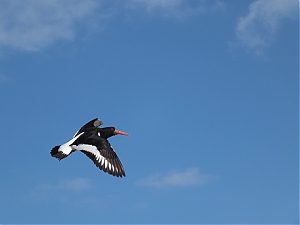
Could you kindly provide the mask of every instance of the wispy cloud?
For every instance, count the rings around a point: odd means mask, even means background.
[[[37,191],[53,191],[57,190],[74,191],[83,191],[91,189],[93,186],[89,180],[84,178],[75,178],[73,179],[68,179],[62,180],[56,183],[52,184],[46,183],[38,185],[35,189]]]
[[[161,8],[161,9],[170,10],[178,7],[182,5],[183,4],[182,0],[154,0],[150,1],[144,0],[132,0],[127,4],[132,7],[142,7],[150,11],[154,9]]]
[[[101,204],[99,200],[99,196],[97,196],[97,192],[91,191],[96,187],[89,179],[83,178],[73,178],[71,179],[63,179],[59,181],[53,182],[45,182],[38,184],[32,188],[29,192],[24,192],[23,197],[28,201],[44,201],[42,202],[48,201],[52,202],[52,201],[70,205],[71,207],[75,206],[75,207],[89,204],[93,204],[97,203],[97,205]],[[105,199],[108,201],[111,199],[111,195],[100,196],[102,200]]]
[[[176,171],[170,172],[166,174],[155,174],[151,175],[148,177],[143,179],[136,182],[138,185],[151,187],[161,189],[159,188],[176,187],[187,187],[194,186],[203,185],[212,180],[214,177],[210,175],[202,174],[200,173],[198,168],[189,168],[189,169],[179,172],[181,171]]]
[[[274,41],[275,35],[283,20],[287,18],[296,18],[298,7],[298,1],[294,0],[288,0],[284,1],[280,0],[255,0],[249,7],[249,12],[246,16],[239,18],[236,28],[236,35],[238,40],[240,44],[253,51],[257,54],[261,54],[262,50],[269,46]]]
[[[197,1],[175,0],[150,0],[152,1],[144,0],[131,0],[127,2],[127,7],[135,10],[139,10],[143,11],[144,10],[150,14],[153,15],[153,14],[158,15],[165,17],[172,18],[185,18],[194,15],[203,14],[209,12],[213,12],[224,9],[225,5],[222,1],[218,0],[219,1],[209,1],[209,2],[202,0]]]
[[[225,10],[226,6],[224,2],[220,1],[217,1],[212,5],[211,10],[212,12],[223,11]]]
[[[73,40],[81,34],[89,33],[90,30],[95,31],[96,29],[105,27],[104,19],[110,18],[116,15],[124,15],[127,19],[133,12],[142,13],[146,11],[148,15],[169,18],[187,18],[191,16],[224,10],[225,6],[224,2],[220,0],[209,1],[201,0],[197,1],[175,0],[130,0],[122,2],[114,0],[107,1],[87,0],[45,0],[41,1],[33,0],[0,0],[0,47],[12,47],[10,48],[26,51],[38,51],[50,46],[59,41],[69,41]]]
[[[78,25],[79,22],[90,17],[95,11],[99,4],[99,2],[94,0],[87,0],[83,1],[79,0],[45,0],[41,1],[31,0],[2,0],[0,3],[0,45],[7,46],[17,49],[29,51],[36,51],[42,48],[50,45],[57,40],[69,40],[73,39],[76,33],[75,25]]]

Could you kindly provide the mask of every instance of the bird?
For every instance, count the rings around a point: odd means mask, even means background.
[[[84,153],[87,157],[91,159],[98,168],[111,175],[118,177],[125,177],[125,171],[121,162],[116,153],[107,139],[117,134],[122,135],[129,136],[129,134],[125,132],[117,130],[115,127],[107,127],[101,128],[97,127],[103,124],[103,122],[97,118],[95,118],[87,123],[78,130],[73,137],[73,138],[64,144],[53,147],[50,152],[51,156],[61,160],[65,158],[75,151],[80,151]]]

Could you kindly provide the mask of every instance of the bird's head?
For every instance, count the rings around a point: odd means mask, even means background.
[[[110,137],[118,134],[122,135],[129,136],[129,134],[125,132],[121,131],[115,129],[115,127],[104,127],[106,128],[101,128],[100,132],[101,136],[101,137],[105,138],[109,138]]]

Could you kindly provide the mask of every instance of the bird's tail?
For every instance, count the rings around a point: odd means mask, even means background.
[[[54,157],[60,160],[68,156],[68,155],[65,154],[61,151],[59,151],[60,146],[55,146],[51,151],[50,153],[52,157]]]

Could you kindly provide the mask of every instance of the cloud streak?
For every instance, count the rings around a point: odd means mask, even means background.
[[[94,204],[101,205],[100,203],[99,196],[97,196],[97,192],[90,191],[97,187],[92,184],[90,180],[85,178],[74,178],[70,179],[63,179],[59,181],[53,182],[46,182],[38,184],[29,191],[28,193],[24,192],[23,197],[29,201],[42,201],[57,202],[65,204],[69,204],[71,206],[78,206]],[[111,196],[105,196],[101,196],[101,200],[106,199],[106,200],[111,198]]]
[[[58,40],[72,40],[76,33],[75,25],[78,25],[79,22],[90,17],[98,6],[97,1],[91,0],[79,1],[81,0],[45,0],[41,1],[29,0],[2,0],[0,3],[0,44],[3,46],[9,46],[13,48],[28,51],[37,51],[53,43]]]
[[[291,18],[296,18],[298,7],[298,2],[290,0],[285,1],[279,0],[275,0],[271,1],[267,0],[257,0],[249,6],[249,13],[245,16],[239,18],[236,28],[236,36],[240,44],[248,49],[253,50],[257,54],[261,54],[262,50],[269,46],[274,41],[275,35],[280,26],[284,19]]]
[[[147,14],[155,17],[174,18],[180,19],[203,14],[209,12],[216,12],[224,9],[225,5],[221,0],[211,1],[160,0],[130,0],[123,2],[114,0],[108,1],[86,0],[45,0],[41,1],[31,0],[0,0],[0,47],[8,47],[19,50],[32,52],[39,51],[60,41],[72,41],[80,34],[85,34],[81,30],[88,31],[95,31],[95,28],[104,27],[103,19],[110,18],[116,15],[123,15],[126,17],[134,13],[147,12]]]
[[[152,1],[144,0],[131,0],[127,2],[127,7],[136,10],[141,10],[141,11],[145,10],[148,14],[155,15],[159,15],[163,17],[172,18],[185,18],[194,15],[203,14],[209,12],[215,12],[220,10],[224,10],[225,5],[221,0],[215,1],[210,1],[207,5],[207,2],[202,0],[203,1],[197,1],[175,0],[150,0]]]
[[[170,187],[183,187],[198,186],[203,185],[207,183],[213,179],[214,177],[210,175],[201,174],[198,168],[190,168],[186,170],[181,172],[177,171],[171,172],[168,173],[163,175],[161,174],[154,174],[144,179],[137,181],[137,185],[145,186],[158,189]]]
[[[53,191],[57,190],[70,191],[83,191],[91,189],[93,186],[88,179],[82,178],[77,178],[73,179],[66,179],[59,182],[55,184],[42,184],[36,187],[35,190],[40,191]]]
[[[132,7],[133,8],[143,8],[147,10],[147,11],[151,11],[155,9],[172,10],[173,10],[179,7],[183,4],[182,0],[154,0],[150,1],[144,0],[131,0],[130,2],[129,0],[128,6]]]

